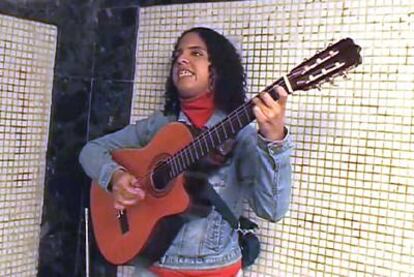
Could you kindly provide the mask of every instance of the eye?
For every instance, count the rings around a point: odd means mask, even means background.
[[[194,50],[190,53],[192,53],[192,55],[198,57],[203,55],[204,54],[200,51],[198,50]]]

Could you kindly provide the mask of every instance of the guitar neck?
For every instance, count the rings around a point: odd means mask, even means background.
[[[237,108],[216,125],[202,133],[194,139],[192,143],[189,144],[166,161],[169,165],[170,170],[169,177],[174,178],[196,163],[214,149],[222,144],[228,139],[233,137],[242,129],[255,119],[253,111],[253,103],[251,99]],[[281,78],[263,90],[271,95],[273,99],[278,100],[278,94],[273,89],[276,85],[285,87],[285,84],[282,78]]]

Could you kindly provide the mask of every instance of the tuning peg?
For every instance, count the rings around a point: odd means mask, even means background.
[[[350,80],[351,78],[349,76],[347,71],[344,71],[342,74],[342,76],[345,78],[343,79]]]
[[[317,91],[321,91],[321,85],[319,84],[315,85],[314,84],[313,88],[319,90]]]
[[[329,78],[328,81],[331,85],[337,87],[338,86],[335,82],[333,78]]]

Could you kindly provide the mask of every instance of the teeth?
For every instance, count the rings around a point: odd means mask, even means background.
[[[193,75],[190,71],[186,70],[180,70],[178,76],[179,74],[179,78],[180,77],[192,76]]]

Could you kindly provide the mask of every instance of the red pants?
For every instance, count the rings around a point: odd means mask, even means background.
[[[159,277],[235,277],[238,272],[240,271],[241,267],[241,261],[236,263],[225,267],[215,269],[203,270],[172,270],[154,266],[150,267],[150,271],[155,274]]]

